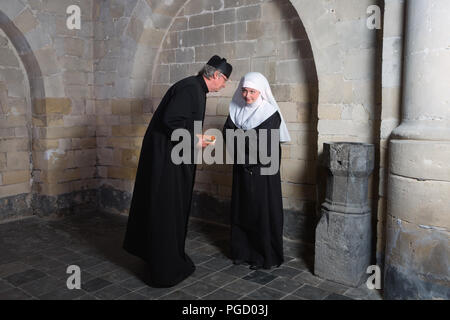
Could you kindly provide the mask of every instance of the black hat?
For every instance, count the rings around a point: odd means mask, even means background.
[[[232,66],[228,63],[227,62],[225,58],[221,58],[217,55],[212,56],[207,63],[209,65],[215,68],[220,71],[228,78],[230,77],[232,70]]]

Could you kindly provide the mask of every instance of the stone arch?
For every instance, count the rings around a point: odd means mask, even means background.
[[[23,34],[4,12],[0,10],[0,29],[5,37],[2,46],[2,56],[7,55],[2,66],[6,74],[7,86],[2,94],[1,103],[8,111],[2,114],[2,121],[7,121],[6,128],[1,129],[12,131],[3,137],[1,152],[5,155],[6,163],[3,167],[7,171],[3,171],[2,188],[6,197],[2,206],[4,210],[8,211],[6,215],[0,214],[0,218],[13,218],[20,216],[33,214],[30,205],[32,198],[33,188],[31,184],[34,166],[32,149],[34,132],[33,131],[32,117],[39,107],[40,101],[46,95],[39,64],[27,40]]]
[[[30,94],[33,99],[41,99],[45,97],[45,86],[40,65],[33,50],[23,33],[8,17],[4,12],[0,11],[0,27],[8,37],[15,48],[26,70],[28,77],[30,88]]]
[[[181,22],[177,18],[180,13],[193,12],[204,9],[226,10],[224,1],[192,1],[178,0],[169,2],[153,1],[138,1],[134,7],[128,23],[121,36],[122,52],[118,60],[119,78],[115,85],[120,94],[120,98],[128,98],[143,99],[149,102],[143,112],[152,113],[159,102],[160,96],[167,87],[154,87],[155,79],[158,75],[158,61],[164,53],[160,52],[167,44],[176,46],[181,39],[173,39],[170,34],[171,27]],[[313,204],[315,200],[314,173],[316,165],[317,141],[316,125],[317,113],[317,76],[308,33],[303,27],[301,17],[290,1],[283,1],[288,15],[296,16],[298,20],[297,29],[306,36],[302,39],[303,50],[300,54],[307,54],[312,63],[308,67],[312,70],[308,71],[311,78],[307,85],[302,87],[292,87],[283,84],[283,80],[289,84],[290,79],[280,80],[276,95],[296,95],[311,105],[304,116],[309,120],[290,123],[291,130],[296,131],[293,140],[302,139],[306,141],[314,141],[305,148],[297,147],[295,152],[307,154],[308,160],[294,159],[290,161],[288,156],[285,171],[296,171],[294,181],[306,180],[306,184],[296,184],[286,179],[285,190],[287,206],[293,209],[291,215],[293,220],[300,220],[304,229],[306,220],[309,228],[296,233],[309,233],[302,236],[312,241],[314,228],[314,217],[298,217],[298,211],[314,211]],[[297,118],[297,101],[286,98],[282,108],[293,113]],[[214,180],[218,184],[223,183],[228,184],[229,177],[223,172],[215,172],[208,179]],[[189,72],[194,75],[205,61],[195,62]],[[302,66],[297,64],[298,74],[305,76],[305,71]],[[274,7],[278,6],[277,2],[265,1]],[[289,194],[296,198],[290,205]],[[291,68],[293,64],[286,63],[286,69]],[[235,78],[240,71],[234,71]],[[233,90],[234,86],[230,85],[228,90]],[[223,194],[228,193],[225,186]],[[284,153],[289,153],[288,146]],[[237,66],[235,70],[243,70]],[[211,100],[218,98],[213,95]],[[270,76],[275,79],[275,73]],[[209,123],[213,127],[216,123]],[[231,96],[231,91],[226,94]],[[268,50],[277,48],[265,48]]]

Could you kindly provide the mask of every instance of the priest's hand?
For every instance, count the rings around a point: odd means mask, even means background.
[[[199,148],[204,148],[209,144],[203,137],[203,135],[201,135],[197,134],[198,143],[197,141],[196,146],[196,148],[201,149]]]
[[[197,148],[204,148],[209,145],[215,143],[215,138],[214,136],[202,135],[197,134],[198,142],[196,145]]]

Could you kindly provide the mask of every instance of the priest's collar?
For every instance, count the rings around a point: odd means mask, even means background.
[[[205,93],[208,93],[209,91],[205,81],[203,77],[203,75],[197,75],[196,77],[200,83]]]

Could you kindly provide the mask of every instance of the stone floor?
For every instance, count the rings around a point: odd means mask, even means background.
[[[170,288],[151,288],[143,282],[145,275],[145,263],[122,250],[122,243],[127,217],[118,215],[89,213],[60,219],[45,219],[34,217],[0,224],[0,300],[11,299],[70,300],[74,299],[129,300],[163,299],[238,300],[242,299],[263,300],[267,299],[274,300],[339,300],[344,299],[381,300],[380,293],[375,290],[368,290],[364,284],[359,288],[351,288],[315,277],[311,272],[313,259],[313,255],[301,251],[295,243],[285,242],[285,263],[280,267],[272,270],[254,271],[245,266],[234,266],[228,256],[228,228],[191,219],[186,247],[187,252],[197,266],[195,273],[177,286]],[[66,283],[70,274],[66,273],[68,265],[78,265],[81,270],[81,289],[68,290]]]

